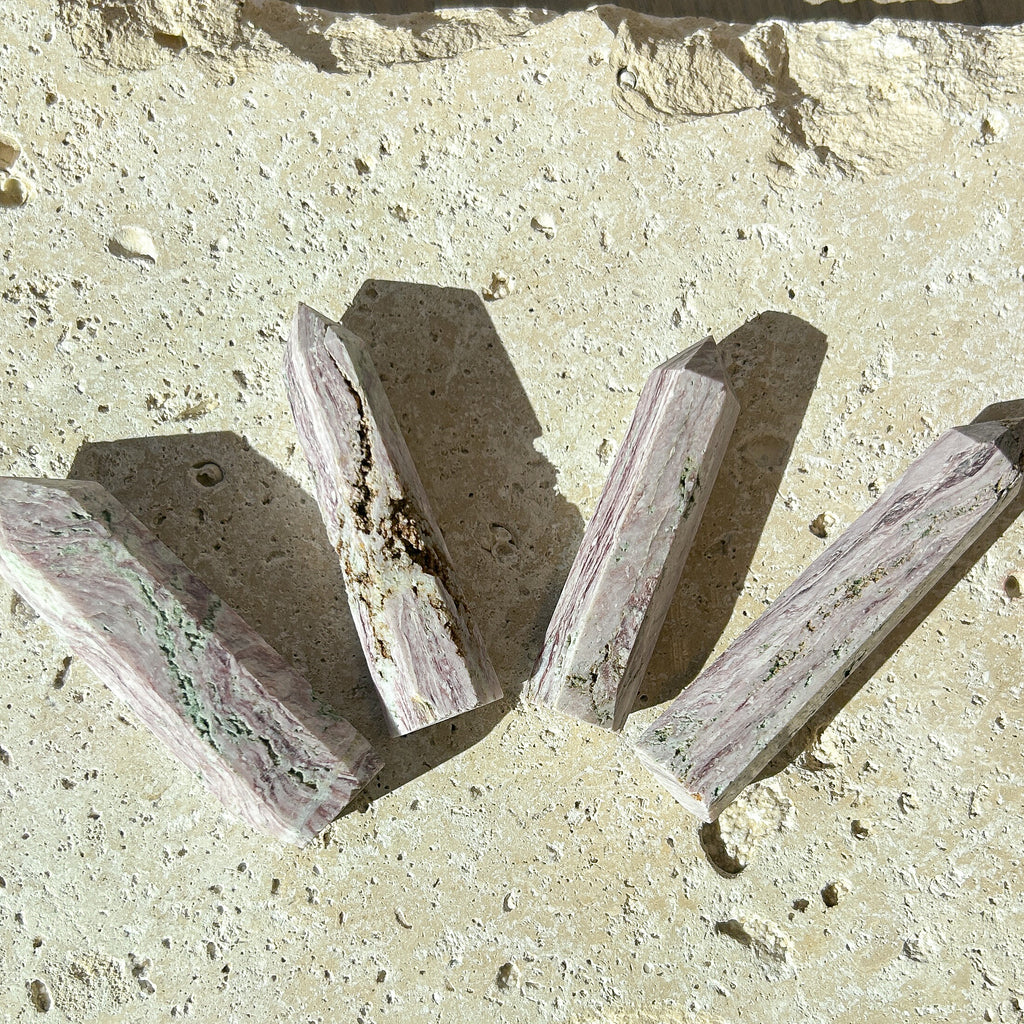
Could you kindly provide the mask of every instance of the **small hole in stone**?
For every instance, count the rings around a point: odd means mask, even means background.
[[[617,74],[617,82],[620,88],[628,91],[636,87],[636,77],[634,73],[627,68],[621,68]]]
[[[202,487],[214,487],[224,479],[224,474],[220,466],[212,462],[196,463],[192,468],[195,472],[195,479]]]
[[[1004,591],[1009,598],[1014,599],[1020,598],[1022,594],[1021,582],[1018,576],[1014,574],[1009,574],[1004,581]]]
[[[183,35],[163,32],[156,30],[153,33],[153,40],[158,45],[172,50],[179,53],[187,47],[187,43]]]
[[[789,287],[788,291],[788,295],[790,299],[794,299],[796,295],[796,293],[794,289]]]

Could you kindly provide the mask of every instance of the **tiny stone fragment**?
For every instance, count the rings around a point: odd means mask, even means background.
[[[0,131],[0,170],[8,170],[18,159],[22,151],[22,147],[17,137],[10,133],[5,131]]]
[[[288,394],[302,447],[314,473],[317,497],[330,540],[340,558],[353,618],[392,733],[401,736],[501,698],[502,692],[479,633],[470,622],[448,552],[397,421],[363,342],[348,330],[301,304],[292,324],[285,365]]]
[[[554,217],[549,213],[542,213],[532,218],[531,223],[531,227],[537,232],[542,234],[550,240],[556,236],[557,230],[557,226]]]
[[[702,820],[711,821],[748,785],[843,682],[1013,500],[1024,477],[1024,419],[982,421],[950,430],[937,439],[886,492],[798,577],[719,659],[697,677],[639,739],[636,753],[675,797]],[[904,813],[917,804],[909,790],[898,799]]]
[[[6,179],[0,187],[0,198],[5,206],[21,206],[26,204],[34,197],[35,189],[31,182],[19,176],[11,176]]]
[[[840,880],[828,882],[821,890],[821,895],[824,905],[829,908],[833,908],[837,906],[844,897],[849,894],[850,888],[847,882]]]
[[[521,972],[519,966],[512,962],[506,962],[499,968],[496,979],[498,987],[504,989],[511,989],[518,988],[521,977]]]
[[[52,1003],[51,995],[48,987],[45,982],[40,979],[34,979],[29,986],[29,994],[30,1000],[37,1012],[45,1013],[51,1009]]]
[[[491,282],[488,288],[484,290],[484,298],[489,301],[495,301],[506,298],[511,294],[515,287],[515,280],[505,272],[500,270],[493,273]]]
[[[327,719],[315,708],[309,684],[101,486],[92,482],[0,478],[0,575],[31,604],[83,662],[109,686],[230,811],[254,827],[284,841],[302,844],[317,835],[382,767],[366,740],[348,722]]]
[[[830,532],[836,523],[835,517],[830,513],[826,512],[822,512],[812,521],[809,527],[810,531],[816,536],[820,538],[827,538]]]
[[[611,468],[552,617],[527,693],[533,699],[605,728],[620,729],[629,714],[669,608],[740,409],[713,338],[708,338],[657,367],[650,375]]]
[[[124,225],[117,230],[111,238],[109,246],[110,250],[113,254],[124,258],[151,262],[155,264],[157,260],[157,249],[151,236],[145,228],[137,225]]]

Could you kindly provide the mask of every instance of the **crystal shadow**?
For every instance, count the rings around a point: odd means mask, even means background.
[[[405,437],[447,544],[471,614],[480,628],[508,701],[514,699],[531,671],[564,579],[582,536],[583,523],[579,511],[556,492],[556,469],[533,446],[542,429],[480,296],[466,289],[370,279],[361,288],[341,322],[366,342]]]
[[[329,544],[316,502],[294,480],[253,449],[245,438],[228,431],[86,443],[79,449],[69,476],[100,482],[150,529],[310,682],[315,697],[329,710],[345,717],[366,737],[385,761],[385,767],[350,807],[350,811],[441,764],[478,741],[500,719],[500,709],[483,716],[466,716],[399,741],[389,737],[350,614],[337,557]]]

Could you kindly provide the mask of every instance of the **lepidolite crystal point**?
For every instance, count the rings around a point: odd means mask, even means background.
[[[301,444],[314,474],[317,498],[330,540],[338,552],[353,618],[392,734],[403,735],[500,699],[502,691],[479,633],[470,621],[446,546],[394,414],[363,342],[348,330],[301,304],[292,323],[285,364],[288,393]]]
[[[1024,419],[975,423],[950,430],[938,438],[877,501],[826,549],[710,667],[694,680],[640,738],[635,752],[677,799],[705,821],[713,820],[766,766],[847,678],[1014,499],[1024,479]]]
[[[633,703],[655,647],[740,409],[714,339],[708,338],[658,366],[649,376],[594,511],[552,617],[527,695],[576,717],[607,728],[621,729]]]
[[[309,685],[267,643],[198,579],[184,564],[102,487],[92,482],[0,478],[0,573],[73,650],[208,787],[229,810],[254,827],[284,841],[301,844],[316,836],[383,766],[369,744],[348,722],[325,718],[315,707]]]

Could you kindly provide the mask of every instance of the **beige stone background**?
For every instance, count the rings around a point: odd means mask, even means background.
[[[99,478],[308,676],[317,694],[377,742],[389,765],[364,798],[304,851],[280,846],[235,823],[3,585],[0,600],[0,1017],[14,1021],[545,1021],[622,1024],[1023,1019],[1021,601],[1009,577],[1024,570],[1024,520],[1001,523],[766,778],[704,833],[636,764],[628,745],[656,713],[942,430],[1024,393],[1024,34],[1006,5],[985,24],[958,5],[865,23],[838,10],[753,25],[651,18],[612,7],[583,12],[465,11],[377,21],[265,2],[0,0],[0,131],[8,134],[0,211],[0,472]],[[366,334],[509,696],[505,703],[399,742],[385,739],[287,407],[280,369],[287,322],[301,299]],[[568,564],[647,372],[710,331],[722,341],[744,410],[636,712],[619,738],[516,703]],[[808,527],[823,512],[836,522],[824,540]]]

